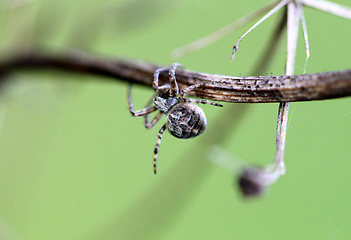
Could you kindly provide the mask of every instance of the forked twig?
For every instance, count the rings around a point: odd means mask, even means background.
[[[238,45],[241,40],[249,33],[259,25],[283,7],[289,2],[292,0],[282,0],[272,9],[257,22],[247,31],[241,36],[233,47],[233,50],[231,59],[233,62],[235,55],[235,54],[239,48]]]
[[[197,40],[190,43],[182,47],[175,49],[171,54],[173,58],[178,58],[200,49],[218,40],[228,34],[234,31],[234,30],[251,21],[265,12],[267,11],[269,12],[265,15],[255,24],[246,32],[241,36],[233,47],[232,55],[231,59],[233,62],[235,54],[239,47],[238,46],[239,43],[246,35],[276,12],[289,3],[295,3],[298,7],[300,14],[301,22],[304,34],[306,52],[306,56],[305,69],[309,56],[309,46],[308,42],[307,29],[304,17],[303,10],[302,6],[304,5],[339,16],[351,19],[351,8],[346,6],[341,5],[336,3],[323,0],[279,0],[279,1],[271,3],[254,12],[243,17],[233,23],[226,26],[209,35]]]
[[[204,37],[190,43],[186,45],[176,49],[171,52],[171,56],[174,58],[179,58],[201,49],[211,44],[227,35],[231,33],[236,29],[250,22],[266,12],[276,5],[276,1],[271,3],[245,16],[226,26],[225,26],[218,30]]]

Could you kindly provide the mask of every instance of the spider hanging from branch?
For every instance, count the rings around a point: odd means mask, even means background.
[[[138,111],[134,111],[131,96],[131,83],[128,88],[128,96],[129,110],[133,117],[144,117],[144,124],[147,129],[150,129],[159,121],[164,113],[167,117],[167,121],[161,128],[159,131],[153,157],[154,161],[153,165],[155,175],[157,170],[157,155],[159,151],[159,147],[161,142],[162,136],[166,129],[175,137],[185,139],[195,137],[201,134],[205,129],[207,125],[206,117],[202,109],[193,103],[209,104],[220,107],[224,107],[220,104],[206,100],[185,98],[185,94],[194,90],[194,89],[203,87],[207,84],[204,82],[192,85],[179,91],[179,88],[176,79],[175,73],[177,68],[183,66],[179,63],[175,63],[169,68],[163,68],[157,69],[154,73],[153,88],[156,94],[156,95],[153,99],[153,105],[149,106],[151,102],[143,109]],[[165,84],[159,87],[159,74],[165,71],[169,71],[169,84]],[[151,112],[159,111],[151,121],[149,121],[148,116]]]

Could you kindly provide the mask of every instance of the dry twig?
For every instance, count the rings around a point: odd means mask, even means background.
[[[274,76],[240,77],[209,74],[185,70],[183,71],[177,71],[177,80],[180,88],[184,88],[191,85],[202,82],[208,83],[202,88],[189,93],[189,95],[196,96],[207,99],[226,102],[257,103],[288,102],[320,100],[340,97],[351,96],[351,70],[291,76]],[[7,74],[20,69],[52,69],[110,77],[114,80],[122,80],[148,86],[152,85],[153,74],[156,69],[162,66],[139,61],[130,61],[114,59],[101,59],[86,54],[78,53],[65,54],[61,55],[49,54],[42,54],[38,52],[33,52],[25,54],[10,57],[0,63],[0,83],[4,82]],[[167,74],[160,74],[160,83],[167,81],[168,77]]]

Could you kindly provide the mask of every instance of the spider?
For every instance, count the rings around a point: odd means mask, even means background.
[[[150,129],[159,121],[164,113],[167,117],[167,121],[159,130],[153,158],[154,174],[157,172],[157,157],[162,136],[166,129],[175,137],[185,139],[195,137],[201,134],[205,129],[207,125],[206,117],[202,109],[193,103],[209,104],[220,107],[224,107],[220,104],[216,103],[207,100],[184,98],[185,94],[197,88],[203,87],[206,83],[201,83],[192,85],[180,91],[176,79],[175,72],[178,67],[184,68],[181,64],[175,63],[169,68],[160,68],[156,70],[155,69],[153,82],[152,86],[156,95],[152,100],[154,105],[150,106],[152,101],[149,101],[145,108],[138,111],[134,111],[131,95],[131,83],[128,88],[128,98],[129,110],[133,117],[144,117],[144,124],[147,129]],[[169,71],[169,84],[165,84],[161,86],[158,86],[159,74],[165,71]],[[150,122],[148,118],[148,115],[155,111],[159,111]]]

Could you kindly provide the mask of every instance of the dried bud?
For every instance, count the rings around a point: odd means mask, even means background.
[[[273,165],[262,169],[254,167],[247,167],[242,170],[238,180],[238,184],[242,193],[244,197],[253,197],[260,196],[266,191],[266,187],[274,183],[281,175],[285,174],[285,168],[280,168]]]
[[[264,174],[264,172],[258,169],[254,168],[248,168],[243,170],[238,179],[238,184],[241,192],[245,198],[255,197],[258,196],[262,195],[265,191],[265,186],[263,183],[262,178],[262,174]]]

